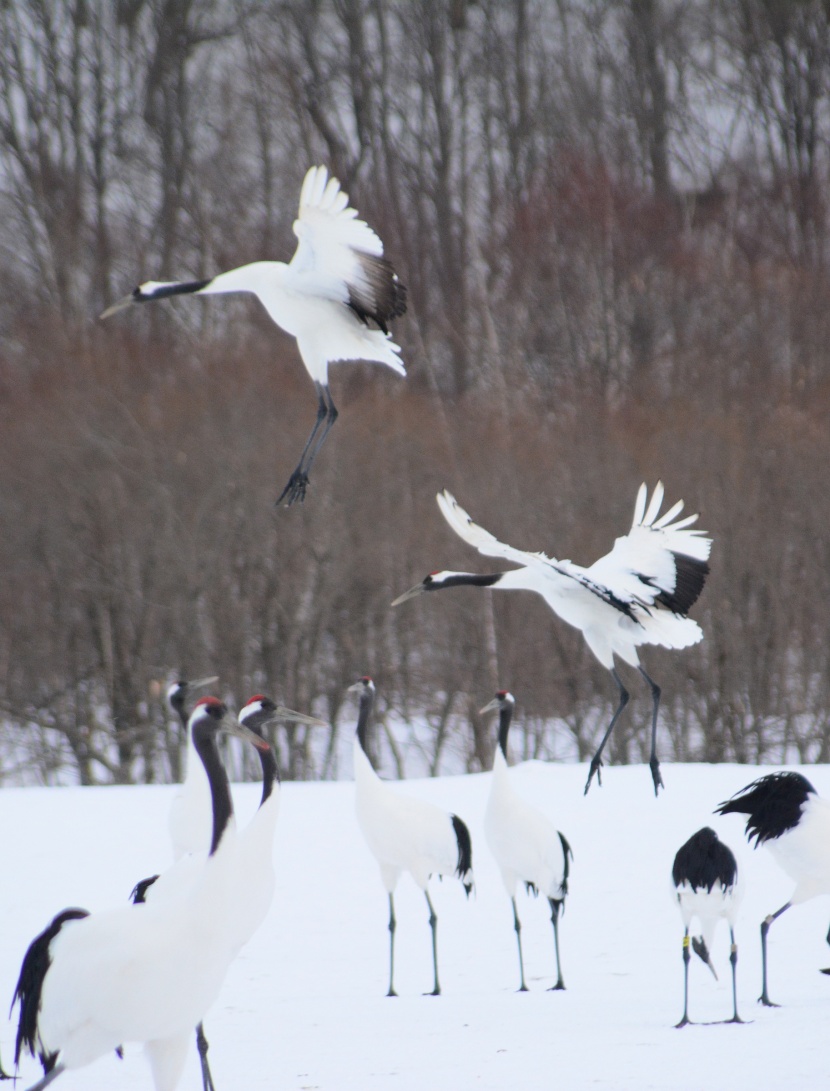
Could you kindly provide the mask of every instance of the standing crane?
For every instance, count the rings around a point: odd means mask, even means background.
[[[640,664],[637,648],[644,643],[680,650],[701,641],[703,634],[698,624],[686,615],[703,588],[709,570],[708,559],[712,543],[702,530],[687,529],[698,519],[697,514],[677,519],[684,506],[680,500],[658,519],[665,490],[659,481],[647,506],[647,485],[640,485],[630,532],[616,540],[611,551],[586,568],[571,562],[521,550],[501,542],[475,523],[447,490],[437,495],[439,508],[454,532],[484,556],[501,557],[522,567],[489,575],[449,571],[434,572],[392,602],[393,607],[423,593],[466,585],[505,590],[527,590],[537,592],[561,619],[580,630],[592,653],[612,675],[619,689],[619,703],[590,765],[585,791],[586,795],[595,774],[601,784],[601,757],[605,746],[630,696],[615,668],[615,656],[639,670],[652,693],[652,730],[650,766],[656,796],[663,783],[656,752],[657,723],[661,690]]]
[[[406,312],[406,289],[385,256],[382,241],[350,205],[337,180],[322,166],[309,168],[301,188],[298,217],[292,226],[299,243],[290,262],[257,261],[206,279],[181,282],[147,281],[101,313],[105,319],[128,306],[188,294],[206,295],[243,292],[255,294],[274,322],[296,339],[300,356],[318,394],[317,418],[296,467],[276,503],[288,506],[305,498],[311,467],[338,415],[329,387],[328,364],[351,359],[382,363],[405,376],[399,348],[390,338],[388,323]]]
[[[238,716],[239,723],[262,741],[258,747],[262,776],[262,794],[257,812],[237,837],[236,881],[233,886],[237,903],[233,926],[236,932],[235,953],[247,943],[264,920],[272,900],[275,880],[273,864],[273,840],[279,808],[279,771],[275,753],[266,732],[275,723],[286,721],[325,726],[323,721],[276,704],[264,695],[255,695],[243,707]],[[191,852],[179,858],[169,871],[138,882],[133,892],[134,903],[174,898],[199,879],[203,854],[199,849],[198,820],[203,798],[198,794],[193,797],[195,804],[189,811],[179,810],[180,817],[187,813],[187,819],[178,827],[194,831],[197,840]],[[204,1091],[215,1091],[207,1055],[210,1047],[201,1021],[196,1028],[196,1040],[201,1066]],[[201,818],[209,827],[209,811]],[[181,848],[181,842],[174,842],[174,848]]]
[[[175,896],[90,914],[84,909],[68,909],[57,915],[26,951],[14,996],[20,1007],[14,1060],[18,1065],[23,1049],[40,1058],[45,1074],[29,1091],[41,1091],[65,1070],[82,1067],[129,1041],[142,1042],[151,1067],[156,1091],[174,1091],[180,1079],[192,1030],[216,998],[235,952],[234,935],[236,853],[237,841],[230,788],[217,745],[218,732],[236,734],[262,747],[262,739],[239,724],[220,700],[209,696],[199,701],[190,717],[190,730],[210,784],[213,826],[209,853],[195,881]]]
[[[791,896],[779,909],[765,918],[760,925],[762,956],[762,991],[758,1001],[767,1006],[778,1006],[769,1000],[767,982],[767,937],[771,924],[789,908],[819,895],[830,894],[830,802],[819,796],[810,781],[797,771],[782,771],[760,777],[715,809],[718,814],[738,813],[747,815],[746,834],[750,844],[755,838],[755,848],[764,843],[776,861],[795,883]],[[830,930],[826,939],[830,945]]]
[[[735,856],[710,827],[704,827],[689,838],[676,853],[672,870],[672,879],[676,899],[684,924],[683,952],[684,972],[684,1013],[677,1027],[681,1028],[690,1022],[688,1015],[688,995],[690,947],[710,969],[717,981],[717,973],[711,959],[712,942],[716,926],[721,919],[727,920],[730,928],[730,959],[732,974],[733,1016],[728,1022],[741,1023],[737,1010],[736,981],[737,949],[734,930],[735,918],[742,895]],[[695,917],[699,920],[703,935],[690,937],[690,923]]]
[[[397,996],[394,986],[394,947],[396,924],[394,908],[394,891],[401,873],[407,871],[424,894],[428,906],[431,931],[434,975],[433,995],[440,995],[437,953],[437,916],[429,894],[428,883],[432,875],[455,875],[461,882],[468,897],[474,885],[471,838],[466,824],[458,817],[429,802],[399,794],[382,781],[374,770],[367,753],[367,733],[374,701],[375,687],[371,678],[365,676],[348,690],[359,694],[359,712],[354,745],[355,798],[357,819],[368,846],[378,862],[389,905],[390,963],[388,996]]]
[[[504,885],[512,904],[520,967],[520,992],[527,991],[524,973],[520,923],[516,901],[516,886],[521,881],[529,893],[544,893],[550,905],[558,979],[552,990],[565,990],[560,959],[558,926],[560,913],[564,908],[573,853],[567,840],[540,811],[523,800],[512,785],[508,765],[508,738],[515,702],[511,693],[502,690],[481,710],[481,714],[499,710],[498,745],[494,756],[492,780],[485,813],[485,835],[491,851],[499,867]]]

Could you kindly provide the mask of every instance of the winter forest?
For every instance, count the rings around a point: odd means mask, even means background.
[[[281,741],[283,774],[290,779],[337,778],[341,740],[354,732],[347,687],[366,672],[377,681],[378,757],[389,773],[416,775],[490,769],[495,738],[478,710],[500,685],[516,694],[515,756],[582,761],[593,752],[617,700],[616,688],[580,638],[534,596],[453,591],[391,609],[391,601],[433,569],[497,570],[448,531],[434,498],[446,486],[480,524],[518,547],[590,564],[629,528],[638,485],[663,480],[670,504],[681,497],[713,539],[710,578],[693,612],[705,639],[681,654],[648,648],[644,658],[662,686],[660,757],[663,761],[830,762],[830,487],[830,7],[814,0],[4,0],[0,23],[0,784],[167,782],[180,779],[184,740],[164,702],[172,678],[216,675],[239,703],[257,691],[326,719],[329,729],[296,727]],[[379,236],[408,290],[409,308],[394,328],[408,377],[365,363],[331,369],[340,418],[318,462],[305,504],[274,506],[314,418],[314,392],[295,347],[251,297],[170,300],[101,324],[98,314],[141,281],[198,279],[261,258],[289,260],[302,177],[314,163],[326,165]],[[609,761],[644,761],[650,744],[649,695],[632,671],[632,700],[610,743]]]

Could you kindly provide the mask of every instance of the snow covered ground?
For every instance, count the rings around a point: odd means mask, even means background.
[[[647,767],[612,767],[584,798],[585,766],[529,763],[514,768],[515,783],[564,831],[575,851],[570,895],[560,930],[566,992],[547,992],[554,979],[553,944],[547,902],[519,896],[529,993],[517,994],[518,968],[510,904],[483,838],[483,816],[489,777],[480,775],[405,782],[398,787],[461,814],[472,830],[477,893],[468,902],[458,881],[432,882],[432,896],[438,915],[441,997],[421,995],[432,986],[430,937],[424,898],[407,876],[397,893],[396,999],[385,998],[388,969],[387,899],[354,818],[351,782],[284,785],[275,852],[279,886],[270,917],[229,972],[221,998],[205,1019],[217,1091],[300,1089],[335,1091],[465,1091],[469,1089],[733,1089],[737,1087],[811,1089],[826,1085],[830,978],[817,972],[830,964],[828,899],[822,897],[786,912],[770,931],[770,994],[782,1007],[760,1008],[760,919],[786,902],[793,885],[765,851],[748,848],[740,815],[714,816],[713,808],[767,769],[733,765],[663,765],[666,790],[655,800]],[[127,899],[134,882],[170,862],[166,823],[173,787],[9,789],[0,791],[0,1004],[10,1002],[21,958],[31,938],[67,905],[99,909]],[[713,826],[737,855],[747,885],[737,927],[739,1010],[747,1025],[698,1025],[674,1029],[682,1011],[681,919],[670,897],[670,871],[676,848],[705,823]],[[696,958],[691,964],[690,1017],[703,1023],[731,1015],[727,928],[721,924],[713,953],[720,981]],[[59,1079],[56,1088],[113,1091],[152,1087],[140,1047],[132,1045],[121,1062],[114,1055]],[[234,786],[240,824],[258,804],[258,784]],[[0,1023],[0,1055],[8,1070],[12,1060],[15,1023]],[[830,767],[802,769],[821,794],[830,796]],[[180,1087],[198,1091],[201,1083],[195,1047]],[[27,1060],[19,1088],[34,1082],[40,1068]]]

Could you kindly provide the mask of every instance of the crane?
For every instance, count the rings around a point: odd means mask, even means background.
[[[394,986],[394,947],[396,924],[394,908],[394,891],[401,873],[407,871],[424,894],[428,906],[431,931],[434,977],[433,995],[440,995],[437,953],[437,916],[427,888],[432,874],[456,876],[461,882],[468,897],[473,888],[472,847],[468,827],[459,817],[429,802],[399,794],[382,781],[374,770],[367,753],[367,733],[374,701],[375,687],[371,677],[365,676],[348,689],[359,694],[359,711],[354,746],[355,801],[358,823],[369,848],[379,864],[382,881],[389,897],[390,964],[388,996],[397,996]]]
[[[641,644],[656,644],[679,650],[701,641],[703,634],[698,624],[686,615],[703,588],[709,570],[708,559],[712,542],[700,529],[688,529],[698,518],[697,514],[677,519],[684,506],[680,500],[658,518],[664,495],[663,484],[659,481],[647,506],[647,486],[640,485],[630,531],[616,540],[610,552],[586,568],[574,563],[519,549],[498,541],[491,533],[476,524],[446,489],[437,496],[439,508],[452,529],[484,556],[501,557],[522,567],[489,575],[439,570],[393,601],[393,607],[423,593],[466,585],[505,590],[527,590],[537,592],[561,619],[580,630],[590,650],[615,679],[620,700],[590,765],[585,791],[586,795],[595,773],[600,783],[601,754],[630,696],[615,668],[615,656],[639,670],[652,693],[652,732],[650,766],[656,796],[663,783],[656,752],[657,723],[661,690],[640,664],[637,649]]]
[[[727,1022],[741,1023],[737,1008],[736,983],[737,949],[734,929],[736,913],[743,893],[739,882],[737,862],[733,853],[718,837],[716,831],[709,827],[703,827],[690,837],[676,853],[672,870],[672,880],[676,899],[684,924],[683,952],[684,972],[684,1013],[677,1027],[681,1028],[690,1022],[688,1015],[688,995],[690,946],[710,969],[717,981],[717,974],[711,959],[712,941],[717,924],[722,919],[727,920],[730,930],[730,959],[732,975],[733,1015]],[[703,935],[690,937],[690,923],[695,917],[699,920]]]
[[[819,895],[830,894],[830,802],[820,796],[807,778],[796,771],[782,771],[761,776],[715,809],[718,814],[738,813],[747,815],[745,831],[749,841],[755,840],[755,847],[765,844],[775,860],[796,884],[786,903],[763,919],[760,927],[762,954],[762,991],[758,1001],[767,1006],[778,1007],[769,999],[767,981],[767,936],[772,923],[789,908]],[[830,945],[830,930],[826,939]]]
[[[174,1091],[180,1079],[191,1031],[217,996],[235,951],[233,883],[236,865],[236,834],[229,783],[217,746],[218,732],[240,735],[260,748],[262,740],[236,721],[225,704],[212,696],[198,701],[190,718],[190,730],[210,783],[213,829],[208,858],[202,862],[198,879],[176,896],[141,905],[127,905],[93,914],[74,907],[62,912],[32,941],[24,957],[13,1001],[20,1004],[15,1056],[18,1065],[23,1048],[40,1058],[45,1074],[30,1091],[41,1091],[65,1070],[82,1067],[127,1041],[142,1041],[152,1072],[156,1091]]]
[[[274,322],[296,340],[301,359],[315,386],[318,400],[317,416],[298,463],[276,503],[290,505],[305,498],[311,467],[338,415],[329,387],[328,364],[345,360],[364,360],[383,364],[405,376],[399,346],[390,339],[389,323],[406,312],[406,290],[384,253],[383,242],[349,204],[348,196],[323,165],[309,168],[301,188],[298,217],[292,226],[299,243],[290,262],[256,261],[206,279],[178,282],[147,281],[100,314],[103,320],[129,306],[183,294],[205,295],[246,292],[256,295]]]
[[[272,900],[275,880],[272,856],[274,834],[279,810],[279,771],[275,753],[266,733],[272,724],[285,721],[325,726],[323,721],[274,703],[270,698],[257,693],[240,710],[238,721],[245,729],[254,733],[264,744],[258,748],[262,775],[262,795],[257,812],[237,837],[236,881],[232,885],[238,905],[234,914],[234,928],[236,932],[235,953],[252,937],[265,918]],[[178,859],[168,871],[141,881],[134,887],[132,901],[137,903],[175,897],[199,879],[203,853],[199,850],[198,825],[199,810],[202,806],[202,795],[193,796],[195,804],[187,813],[187,818],[176,829],[184,828],[196,832],[196,843],[191,853]],[[204,1091],[215,1091],[207,1055],[209,1044],[201,1021],[196,1028],[196,1041],[201,1065]],[[209,827],[209,814],[205,813],[201,819]],[[174,841],[175,848],[180,848],[182,843]]]
[[[485,835],[491,851],[499,867],[503,883],[512,904],[520,967],[520,992],[527,991],[524,973],[520,923],[516,901],[516,887],[520,882],[536,896],[540,891],[549,901],[553,929],[557,971],[557,980],[552,990],[565,990],[561,967],[559,947],[559,916],[564,907],[573,855],[569,842],[540,811],[523,800],[512,785],[508,765],[508,736],[515,704],[513,694],[501,689],[490,702],[480,710],[482,715],[497,710],[499,714],[498,743],[494,757],[492,778],[485,814]]]

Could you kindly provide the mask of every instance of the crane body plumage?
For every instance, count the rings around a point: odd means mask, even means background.
[[[580,630],[591,651],[617,682],[621,699],[591,764],[585,792],[599,773],[603,749],[629,696],[615,668],[615,656],[639,670],[650,687],[653,698],[651,768],[656,795],[662,782],[655,748],[660,689],[641,667],[637,648],[648,643],[675,649],[689,647],[702,639],[702,629],[687,614],[701,592],[709,571],[708,559],[712,543],[702,530],[690,529],[698,515],[678,518],[684,506],[681,500],[660,516],[664,491],[659,481],[649,502],[645,483],[639,489],[630,532],[616,539],[612,550],[588,567],[516,548],[500,541],[475,523],[447,490],[437,495],[438,506],[454,532],[484,556],[502,558],[522,567],[489,575],[448,571],[434,572],[393,602],[394,606],[425,592],[467,585],[503,590],[527,590],[537,593],[562,620]]]
[[[300,355],[318,394],[318,415],[299,461],[277,503],[285,499],[288,505],[304,499],[311,467],[338,414],[329,389],[328,366],[335,361],[362,360],[383,364],[405,376],[400,347],[391,340],[388,323],[406,312],[406,290],[383,252],[383,242],[351,206],[337,179],[329,176],[325,166],[309,168],[301,188],[299,214],[292,227],[299,243],[290,262],[256,261],[206,279],[189,281],[147,281],[102,313],[103,319],[130,305],[186,294],[213,295],[242,292],[255,294],[277,326],[296,339]]]
[[[474,886],[471,839],[466,825],[460,818],[431,803],[398,793],[380,779],[372,766],[365,749],[368,724],[374,699],[374,683],[366,677],[349,689],[360,693],[360,710],[354,745],[355,806],[358,823],[369,848],[377,861],[390,904],[390,977],[388,995],[396,995],[394,988],[394,891],[402,872],[407,871],[425,895],[429,907],[433,941],[434,985],[433,994],[440,994],[437,960],[436,915],[428,891],[429,878],[434,874],[458,877],[468,895]]]
[[[514,697],[506,691],[499,691],[493,701],[481,710],[482,714],[497,709],[499,713],[498,743],[494,756],[491,784],[485,811],[484,829],[487,843],[498,865],[505,889],[512,903],[520,966],[520,991],[527,991],[524,973],[520,923],[516,901],[517,885],[522,882],[529,890],[547,897],[551,910],[557,968],[557,981],[553,989],[565,989],[559,955],[558,923],[568,890],[572,850],[567,840],[539,810],[525,801],[514,789],[507,760],[507,741],[514,705]]]

